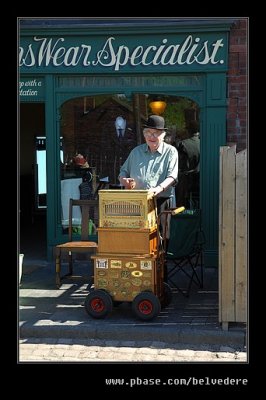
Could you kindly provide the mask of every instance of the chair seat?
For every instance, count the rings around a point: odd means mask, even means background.
[[[98,246],[99,245],[95,242],[91,241],[71,241],[73,242],[68,242],[55,246],[58,248],[64,249],[65,248],[69,250],[72,249],[80,249],[85,248],[83,249],[92,248],[97,248]]]

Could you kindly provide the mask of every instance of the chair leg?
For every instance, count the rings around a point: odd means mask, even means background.
[[[204,280],[203,275],[203,254],[201,251],[200,257],[200,261],[201,277],[201,281],[200,288],[203,288],[203,278]]]
[[[164,261],[164,264],[163,269],[164,267],[163,281],[166,283],[168,283],[168,270],[167,263],[168,262]]]
[[[168,270],[168,274],[167,278],[168,282],[166,283],[170,284],[171,283],[173,287],[175,287],[178,291],[179,292],[185,297],[189,297],[188,293],[182,290],[172,279],[172,278],[178,271],[183,270],[177,265],[175,265],[169,272]]]
[[[198,263],[200,255],[200,253],[199,253],[195,255],[194,263],[193,261],[193,257],[187,257],[175,264],[175,266],[169,271],[168,272],[168,281],[172,283],[172,285],[177,288],[179,292],[181,292],[184,297],[189,297],[191,289],[193,283],[197,285],[198,287],[202,287],[203,277],[202,261],[200,258],[201,265]],[[172,279],[173,276],[179,272],[181,272],[188,277],[188,285],[186,289],[186,291],[182,290]],[[201,274],[199,278],[196,269],[197,265],[200,265],[201,270]],[[190,269],[190,272],[185,271],[189,265]]]
[[[68,255],[69,263],[69,274],[67,275],[73,275],[73,263],[72,252],[69,252],[69,257]]]
[[[162,244],[163,248],[164,257],[163,258],[163,281],[166,283],[168,283],[168,270],[167,261],[166,257],[169,244],[169,239],[165,239]]]
[[[192,268],[192,275],[191,275],[189,280],[189,284],[187,288],[187,291],[186,291],[188,298],[190,294],[190,292],[192,285],[193,281],[195,284],[194,275],[198,280],[197,274],[193,266],[191,266]]]
[[[61,259],[60,255],[57,255],[56,258],[56,284],[57,288],[60,288],[61,284],[61,279],[60,275],[61,269]]]

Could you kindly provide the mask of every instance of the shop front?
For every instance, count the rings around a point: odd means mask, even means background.
[[[227,85],[229,34],[233,21],[228,19],[191,22],[143,21],[131,21],[116,23],[112,21],[94,23],[90,20],[74,24],[54,22],[45,26],[25,20],[20,27],[19,61],[20,69],[19,89],[20,101],[20,122],[22,172],[27,169],[26,163],[28,151],[26,136],[29,131],[33,137],[34,163],[34,210],[46,213],[47,233],[47,258],[52,259],[53,249],[55,245],[65,240],[67,232],[67,201],[69,197],[82,195],[80,184],[87,184],[87,194],[94,196],[100,185],[115,185],[119,183],[117,178],[120,167],[133,147],[143,142],[142,125],[152,111],[152,101],[163,101],[165,107],[163,111],[158,111],[165,119],[169,129],[166,140],[174,145],[188,134],[186,128],[191,120],[198,122],[200,142],[199,184],[197,193],[190,193],[190,197],[185,199],[187,208],[200,207],[202,211],[202,222],[206,237],[205,265],[217,265],[218,257],[219,173],[219,147],[227,144]]]

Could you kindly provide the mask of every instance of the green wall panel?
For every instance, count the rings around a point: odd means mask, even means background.
[[[218,266],[218,240],[219,218],[219,160],[220,146],[226,145],[226,75],[218,73],[216,74],[207,74],[206,79],[206,107],[202,114],[202,121],[203,125],[201,139],[201,203],[203,223],[203,227],[206,237],[205,265],[210,266]]]
[[[63,102],[74,97],[104,93],[120,93],[121,87],[128,96],[134,93],[162,93],[188,97],[198,102],[200,109],[201,139],[201,204],[204,230],[206,235],[206,244],[205,265],[217,265],[218,257],[219,174],[219,147],[226,144],[226,76],[228,60],[228,33],[230,26],[229,22],[224,24],[212,25],[163,27],[160,32],[156,27],[139,30],[138,27],[127,29],[112,29],[112,36],[106,28],[68,29],[22,29],[20,33],[20,66],[21,82],[27,82],[43,75],[37,98],[45,101],[45,117],[47,144],[47,230],[48,258],[51,259],[54,245],[64,240],[61,227],[59,137],[59,108]],[[45,42],[34,38],[48,38]],[[24,96],[20,101],[28,101],[28,97]],[[143,63],[143,55],[146,50],[147,56]],[[212,52],[216,45],[216,55]]]

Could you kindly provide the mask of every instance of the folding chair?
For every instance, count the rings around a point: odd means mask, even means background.
[[[202,231],[201,224],[201,209],[195,209],[193,210],[186,210],[182,213],[171,216],[170,227],[170,236],[167,250],[165,256],[168,269],[167,279],[169,284],[175,287],[186,297],[188,297],[193,283],[202,288],[203,286],[203,246],[205,242],[204,232]],[[178,283],[177,273],[182,272],[187,278],[188,283],[185,290],[181,289]],[[197,267],[200,267],[200,273],[197,272]],[[171,260],[171,267],[169,265]]]
[[[56,284],[58,288],[61,286],[61,280],[68,277],[72,277],[73,273],[73,253],[95,253],[98,245],[95,241],[88,241],[92,224],[92,218],[90,218],[93,210],[95,214],[95,207],[98,206],[98,201],[92,200],[79,200],[69,199],[69,212],[68,231],[69,233],[68,242],[60,244],[55,247],[56,264]],[[61,276],[61,257],[63,253],[68,253],[68,264],[69,272],[63,276]],[[78,222],[73,216],[74,215],[73,210],[74,207],[78,207],[78,212],[80,209],[81,217]],[[80,240],[73,240],[73,233],[77,233],[80,234]]]

